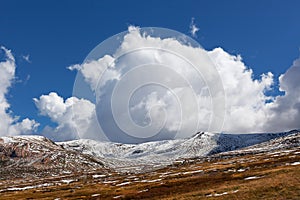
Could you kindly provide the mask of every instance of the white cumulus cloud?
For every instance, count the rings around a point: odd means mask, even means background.
[[[220,48],[214,49],[210,51],[184,44],[173,38],[152,37],[142,33],[138,27],[129,27],[129,32],[124,37],[119,47],[114,53],[86,63],[70,66],[69,70],[78,70],[97,98],[96,105],[90,101],[76,97],[72,97],[64,100],[54,92],[34,100],[41,114],[49,117],[59,125],[54,129],[46,127],[44,131],[67,134],[71,134],[74,129],[84,138],[105,138],[103,132],[111,134],[112,140],[128,142],[138,142],[144,140],[132,140],[125,136],[116,134],[121,129],[132,136],[144,138],[158,132],[159,136],[153,139],[164,139],[178,130],[177,137],[188,137],[197,131],[218,130],[218,124],[211,123],[212,117],[218,109],[222,109],[222,89],[226,98],[224,124],[220,131],[236,133],[261,132],[274,132],[285,131],[300,127],[300,88],[298,78],[300,74],[300,59],[296,60],[288,71],[279,77],[280,90],[285,93],[281,96],[267,96],[266,92],[273,89],[274,77],[271,71],[261,75],[257,80],[252,70],[246,66],[240,55],[232,55]],[[221,80],[222,87],[217,83]],[[199,69],[192,65],[198,65]],[[219,122],[223,122],[221,118]]]
[[[218,70],[221,76],[226,95],[226,116],[223,130],[229,132],[243,133],[252,132],[275,132],[286,131],[300,128],[300,84],[299,80],[300,74],[300,59],[296,59],[291,67],[283,74],[279,78],[279,83],[280,91],[284,92],[284,95],[272,96],[267,96],[266,91],[271,90],[274,83],[274,75],[270,72],[261,75],[261,79],[254,79],[253,71],[245,66],[240,56],[235,56],[231,55],[220,48],[217,48],[208,53],[217,64]]]
[[[264,127],[268,113],[265,102],[271,98],[271,97],[265,95],[265,91],[270,90],[273,83],[273,74],[270,72],[261,75],[261,80],[253,79],[253,71],[245,66],[242,60],[241,56],[237,56],[231,55],[220,48],[217,48],[209,52],[209,54],[216,64],[219,73],[220,73],[225,91],[226,97],[226,112],[225,121],[223,129],[224,131],[233,132],[257,132],[264,131]]]
[[[34,101],[41,115],[47,116],[58,125],[55,127],[46,126],[42,132],[42,134],[56,141],[62,141],[75,139],[82,138],[88,138],[98,140],[106,140],[99,128],[97,120],[95,113],[95,105],[89,101],[84,99],[79,99],[75,97],[70,97],[65,100],[56,93],[52,92],[47,95],[43,95],[38,98],[34,98]]]
[[[300,72],[300,58],[295,60],[290,68],[278,78],[281,95],[275,96],[268,96],[266,91],[273,90],[274,78],[272,72],[261,74],[259,78],[254,78],[254,72],[246,66],[240,55],[232,55],[221,48],[216,48],[210,51],[186,44],[173,38],[166,38],[154,37],[144,33],[137,27],[130,26],[127,33],[114,53],[105,55],[97,59],[68,67],[68,69],[79,71],[95,97],[95,102],[75,96],[64,99],[54,91],[33,100],[41,115],[49,117],[55,125],[48,125],[42,130],[42,134],[54,140],[59,141],[81,138],[88,138],[98,140],[111,140],[127,142],[135,142],[148,141],[147,136],[151,140],[166,139],[170,136],[183,137],[191,136],[197,131],[221,131],[235,133],[262,132],[277,132],[300,128],[300,86],[299,82]],[[28,134],[36,133],[39,123],[27,118],[22,119],[14,115],[7,100],[6,96],[15,79],[16,64],[13,54],[4,47],[0,47],[6,58],[0,64],[0,136]],[[192,19],[191,30],[192,36],[199,30]],[[118,135],[120,130],[130,135]],[[225,112],[223,117],[218,111],[223,109]],[[216,123],[211,122],[214,118],[218,119]],[[221,95],[225,95],[224,100]]]
[[[217,99],[218,87],[222,90],[221,80],[217,81],[219,75],[213,65],[207,52],[201,48],[195,48],[191,46],[185,45],[173,38],[166,38],[152,37],[142,33],[138,27],[129,27],[129,33],[125,35],[123,40],[120,46],[113,55],[105,55],[97,60],[79,65],[70,66],[69,69],[77,69],[83,76],[85,80],[90,86],[91,90],[97,95],[98,104],[96,106],[99,122],[103,122],[101,126],[105,131],[113,134],[121,130],[132,136],[141,137],[152,136],[159,132],[160,136],[156,139],[167,138],[175,134],[178,137],[186,137],[195,133],[199,128],[203,130],[218,130],[218,127],[209,126],[212,116],[212,99],[208,100],[210,93],[202,93],[208,83],[211,92],[215,93],[213,97]],[[128,100],[131,100],[132,105],[128,105]],[[113,105],[110,107],[111,98]],[[162,87],[158,86],[156,83],[160,84]],[[132,117],[128,116],[129,112]],[[221,119],[219,124],[222,124]]]
[[[1,50],[5,53],[5,57],[6,57],[5,61],[0,62],[0,120],[0,136],[4,136],[11,135],[9,136],[24,134],[34,133],[37,129],[39,125],[35,120],[31,120],[26,118],[20,121],[18,116],[14,116],[10,109],[10,105],[6,98],[6,96],[15,79],[15,74],[16,66],[15,59],[13,55],[10,50],[6,49],[5,47],[1,47]]]
[[[266,91],[271,90],[274,82],[274,78],[271,71],[261,75],[260,79],[254,79],[254,72],[244,64],[240,55],[230,55],[221,48],[217,48],[211,51],[207,51],[180,44],[176,40],[156,38],[141,34],[139,28],[135,27],[129,27],[129,33],[125,36],[123,41],[119,48],[114,55],[107,55],[94,62],[93,67],[89,67],[87,63],[80,66],[79,70],[87,80],[93,90],[99,82],[99,78],[103,73],[115,59],[127,52],[133,51],[142,47],[152,47],[164,49],[170,49],[195,63],[203,63],[207,62],[202,55],[207,53],[216,65],[218,71],[222,81],[226,97],[226,112],[224,125],[222,130],[230,132],[257,132],[290,130],[288,129],[299,127],[299,119],[298,114],[299,108],[297,102],[299,92],[298,91],[299,84],[296,80],[299,61],[296,61],[290,70],[285,74],[280,77],[280,88],[286,92],[284,96],[274,97],[266,95]],[[134,66],[141,63],[165,63],[173,67],[172,69],[191,81],[198,78],[187,64],[169,54],[160,52],[155,52],[139,50],[139,52],[130,56],[129,54],[124,60],[115,62],[110,72],[104,75],[115,74],[104,80],[122,79],[122,67],[129,66]],[[156,113],[156,118],[160,121],[163,116],[162,112],[167,112],[169,119],[166,123],[170,125],[166,128],[174,127],[174,124],[187,124],[200,116],[195,117],[195,110],[186,110],[190,117],[178,123],[174,113],[173,107],[177,103],[171,98],[167,98],[169,93],[153,98],[154,93],[145,90],[143,99],[130,110],[139,113],[136,122],[139,119],[154,120],[154,115],[150,116],[152,105],[159,107],[161,112],[152,112],[152,114]],[[206,102],[200,115],[203,118],[199,121],[207,123],[204,113],[209,110],[209,101],[205,101],[205,95],[198,95],[198,102]],[[181,107],[182,110],[189,108],[182,105],[191,103],[192,96],[182,95],[181,98],[182,102]],[[271,116],[284,115],[284,113],[290,113],[288,124],[284,118],[279,122]],[[284,111],[279,108],[289,105],[289,110]],[[133,84],[134,79],[139,79],[139,76],[132,76],[130,80]],[[146,76],[158,76],[158,74],[149,72]],[[142,108],[146,110],[145,112],[138,112],[136,108]],[[205,79],[210,81],[210,74],[207,72]],[[196,90],[201,91],[204,87],[200,84]],[[107,56],[110,58],[109,62],[103,62]],[[101,89],[102,94],[106,89],[103,84]],[[170,87],[176,92],[177,86]],[[283,101],[289,99],[289,102],[281,103]],[[275,102],[266,103],[273,99]],[[114,68],[118,64],[119,69]],[[205,114],[209,117],[209,111]],[[184,87],[184,92],[188,89]],[[163,70],[159,73],[164,73]],[[293,126],[288,125],[293,123]],[[167,77],[167,74],[163,74]]]
[[[264,130],[271,131],[275,131],[285,129],[285,130],[294,129],[299,129],[300,125],[300,84],[299,80],[300,74],[300,58],[293,62],[293,65],[288,69],[286,73],[282,74],[279,78],[280,91],[284,92],[284,96],[277,96],[274,101],[266,106],[268,110],[268,114],[264,128]]]

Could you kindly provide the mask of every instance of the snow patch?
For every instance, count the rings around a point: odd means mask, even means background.
[[[295,163],[291,163],[290,165],[300,165],[300,162],[293,162]]]
[[[245,180],[249,180],[258,179],[262,177],[254,176],[250,176],[252,177],[247,177],[243,179]]]
[[[217,197],[229,194],[237,193],[239,190],[236,190],[228,192],[219,193],[209,194],[205,196],[207,197]]]
[[[189,174],[200,173],[204,171],[202,170],[197,170],[193,171],[189,171],[183,172],[184,175]]]
[[[102,178],[107,176],[103,174],[95,174],[97,175],[92,175],[93,178]]]
[[[131,182],[125,182],[121,183],[116,185],[117,186],[122,186],[131,184]]]
[[[138,191],[138,193],[146,192],[150,190],[149,189],[146,189]]]
[[[52,183],[43,183],[45,184],[41,184],[33,186],[17,187],[9,188],[1,190],[0,191],[0,192],[7,191],[18,191],[32,189],[34,188],[45,187],[53,185]]]
[[[15,140],[11,137],[1,137],[1,139],[2,139],[4,144],[8,143],[12,143],[17,141]]]
[[[61,182],[69,184],[73,182],[76,182],[78,180],[70,179],[64,179],[66,180],[61,180]]]

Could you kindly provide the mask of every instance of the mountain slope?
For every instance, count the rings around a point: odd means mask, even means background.
[[[172,164],[156,170],[138,173],[119,173],[110,171],[106,173],[102,170],[77,172],[65,175],[45,177],[25,177],[25,179],[10,177],[0,181],[0,199],[59,199],[177,199],[299,199],[300,195],[300,131],[278,134],[279,137],[257,144],[243,148],[210,155],[176,160]],[[222,136],[214,134],[198,134],[191,138],[180,141],[173,141],[135,145],[125,145],[105,143],[105,147],[98,142],[85,140],[86,144],[84,149],[81,141],[67,142],[73,144],[72,148],[77,148],[76,152],[85,149],[85,151],[90,153],[94,144],[94,153],[100,153],[104,156],[110,154],[112,160],[119,156],[119,160],[128,160],[129,164],[133,165],[132,161],[149,158],[149,154],[142,156],[130,159],[135,147],[151,147],[148,153],[154,152],[158,155],[175,156],[169,152],[198,152],[197,146],[190,146],[190,143],[209,144],[214,140],[216,148],[223,145],[223,149],[229,148],[234,149],[229,144],[247,145],[251,143],[260,141],[264,138],[271,138],[275,135],[246,136],[245,138],[236,135],[232,136],[228,135]],[[219,139],[223,137],[236,139],[231,142]],[[3,138],[7,142],[16,138]],[[176,149],[185,145],[186,149]],[[251,141],[243,141],[246,137]],[[168,149],[168,151],[159,151],[163,149]],[[195,155],[186,153],[181,155]],[[207,136],[207,141],[203,141]],[[207,148],[205,152],[210,152]],[[116,156],[111,155],[116,152]],[[107,162],[105,157],[104,162]]]
[[[166,140],[162,141],[150,142],[139,144],[122,144],[107,142],[102,142],[90,140],[83,140],[85,139],[58,143],[64,147],[64,148],[77,151],[81,153],[97,157],[102,159],[105,165],[116,170],[125,171],[136,171],[159,168],[170,164],[179,159],[198,157],[234,150],[268,141],[280,137],[286,136],[293,133],[293,130],[292,132],[260,134],[228,134],[210,133],[204,132],[195,134],[193,137],[186,139]]]
[[[249,152],[254,151],[254,147],[260,143],[269,141],[277,144],[278,142],[271,140],[276,138],[280,141],[297,131],[292,132],[263,134],[232,134],[204,133],[196,133],[193,137],[185,139],[168,140],[144,143],[140,144],[123,144],[108,142],[102,142],[84,139],[72,141],[56,143],[42,136],[26,136],[4,137],[0,137],[0,172],[3,176],[12,174],[16,171],[23,173],[41,172],[43,173],[50,170],[58,172],[65,171],[78,171],[99,169],[104,167],[122,172],[136,172],[151,171],[171,164],[179,160],[183,160],[188,158],[201,157],[212,155],[222,152],[226,152],[250,146]],[[262,145],[267,150],[271,148],[266,145]]]
[[[7,177],[5,176],[17,175],[16,171],[22,174],[28,173],[26,174],[47,173],[50,171],[60,173],[67,171],[73,172],[78,171],[96,169],[103,168],[102,162],[97,158],[87,155],[81,154],[77,152],[70,150],[66,150],[61,146],[44,137],[40,136],[17,136],[13,137],[0,137],[0,172],[1,176],[0,179]]]

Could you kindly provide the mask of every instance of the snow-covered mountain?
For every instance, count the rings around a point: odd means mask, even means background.
[[[71,150],[66,150],[61,146],[44,137],[40,136],[15,136],[13,137],[0,137],[0,179],[5,178],[5,176],[11,177],[18,173],[27,174],[31,176],[35,176],[39,173],[44,173],[61,174],[65,172],[69,173],[77,171],[90,170],[103,168],[103,164],[99,158],[88,155],[79,153]]]
[[[300,131],[294,130],[295,131],[290,131],[288,135],[285,135],[281,137],[277,137],[274,139],[272,139],[262,143],[260,143],[243,148],[232,151],[226,151],[222,152],[217,156],[229,155],[232,157],[239,155],[252,154],[260,154],[264,153],[273,154],[272,152],[276,152],[277,151],[286,153],[290,151],[289,149],[298,148],[300,147]]]
[[[177,160],[188,158],[199,157],[210,155],[222,152],[230,151],[265,142],[276,138],[289,135],[300,131],[289,131],[291,132],[277,133],[255,134],[232,134],[212,133],[204,132],[195,134],[193,137],[186,139],[182,139],[158,141],[139,144],[123,144],[107,142],[102,142],[84,139],[66,142],[57,143],[61,145],[66,149],[73,150],[81,153],[101,158],[106,166],[120,171],[143,170],[159,168],[170,164]]]
[[[150,142],[139,144],[124,144],[83,139],[65,142],[55,143],[45,137],[39,136],[26,136],[4,137],[0,137],[0,173],[10,171],[12,173],[16,170],[26,171],[39,170],[43,171],[47,170],[68,171],[82,171],[108,168],[113,170],[126,172],[131,171],[137,172],[142,171],[154,170],[176,162],[180,162],[185,159],[211,155],[222,152],[226,152],[247,147],[248,151],[252,149],[262,148],[269,149],[282,147],[282,141],[293,140],[290,137],[294,138],[300,135],[300,131],[292,131],[281,133],[251,134],[234,134],[212,133],[204,132],[195,134],[192,138]],[[293,144],[288,142],[284,144],[288,146]],[[296,145],[300,145],[296,141]],[[267,142],[267,145],[262,142]],[[265,144],[262,146],[258,145]]]
[[[91,155],[100,158],[104,158],[104,164],[108,167],[123,171],[134,170],[145,170],[148,168],[152,169],[156,167],[166,166],[179,158],[195,157],[201,155],[206,155],[215,148],[217,147],[216,139],[218,135],[210,133],[204,133],[202,134],[198,134],[191,138],[187,139],[168,140],[151,142],[139,144],[124,144],[108,142],[102,142],[91,140],[82,139],[73,141],[57,143],[67,149],[74,150],[84,154]]]

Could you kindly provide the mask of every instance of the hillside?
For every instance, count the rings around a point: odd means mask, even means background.
[[[216,138],[214,134],[198,134],[184,142],[176,141],[134,145],[126,145],[107,143],[97,145],[90,140],[82,140],[56,144],[42,137],[25,137],[1,138],[0,142],[1,148],[1,160],[7,160],[9,155],[9,161],[1,162],[0,181],[0,199],[24,199],[28,198],[43,199],[134,199],[271,199],[300,199],[300,131],[294,131],[274,136],[274,134],[261,136],[258,138],[272,138],[263,142],[248,146],[252,141],[257,141],[253,135],[251,142],[244,142],[246,147],[218,153],[211,153],[217,150],[224,149],[217,141],[210,151],[198,151],[196,146],[189,146],[184,150],[182,144],[191,144],[186,141],[195,140],[199,142],[200,138]],[[152,162],[148,162],[146,171],[142,166],[138,168],[138,164],[132,165],[135,159],[145,160],[154,155],[161,159],[160,155],[173,157],[171,164],[150,167]],[[18,176],[18,173],[7,175],[6,171],[15,167],[21,169],[25,166],[40,171],[43,165],[48,173],[22,177]],[[58,151],[68,165],[45,165],[40,159],[39,155],[57,155]],[[108,167],[117,156],[121,157],[118,161],[125,165],[121,168],[116,165],[113,169]],[[145,155],[135,156],[137,149],[144,150]],[[4,157],[3,151],[8,149],[14,149],[16,153],[6,153]],[[226,141],[226,148],[233,149],[242,144],[234,142],[235,146],[231,148]],[[164,145],[168,146],[169,151],[160,151]],[[61,163],[54,157],[49,163]],[[50,169],[56,169],[62,173],[52,173]],[[72,154],[76,159],[72,162],[73,158],[68,161]],[[174,152],[182,153],[176,157]],[[105,158],[110,154],[111,158],[107,160]],[[130,167],[141,169],[134,171]],[[7,162],[16,163],[8,166]],[[235,135],[235,139],[243,137]],[[36,162],[28,162],[35,158]],[[192,156],[183,158],[186,154]],[[151,147],[146,151],[146,146]],[[231,137],[226,134],[226,138]],[[113,148],[108,147],[113,144]],[[104,163],[99,163],[100,159]],[[25,142],[27,146],[23,147]],[[124,172],[126,167],[128,171]]]

